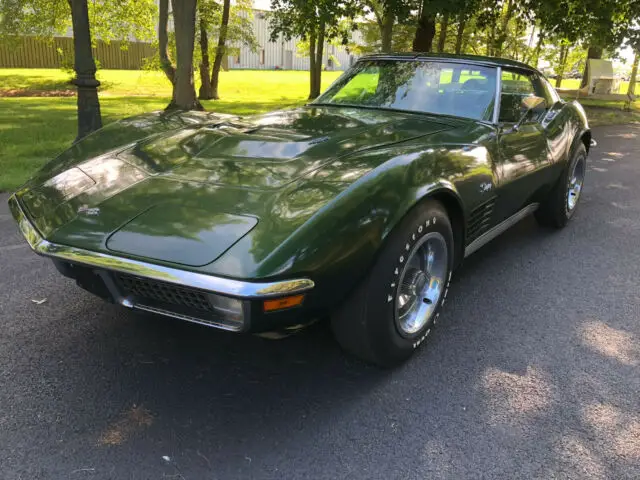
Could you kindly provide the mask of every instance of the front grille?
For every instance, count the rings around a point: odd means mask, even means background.
[[[208,299],[206,294],[197,290],[181,287],[170,284],[142,278],[134,276],[117,273],[115,277],[121,288],[127,293],[141,298],[194,309],[214,313],[215,311]]]

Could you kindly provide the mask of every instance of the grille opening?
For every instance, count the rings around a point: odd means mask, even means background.
[[[208,292],[127,274],[114,272],[112,277],[120,293],[125,296],[133,308],[218,328],[233,331],[241,331],[244,326],[244,316],[242,304],[239,300]]]
[[[142,278],[118,273],[115,276],[119,285],[127,294],[131,294],[140,298],[194,309],[215,314],[217,311],[211,304],[208,299],[206,294],[200,291]]]

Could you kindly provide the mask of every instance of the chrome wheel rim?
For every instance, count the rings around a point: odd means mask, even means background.
[[[429,322],[433,316],[442,296],[444,290],[448,265],[448,254],[446,242],[443,236],[437,232],[430,232],[420,239],[414,246],[408,256],[400,276],[395,301],[395,317],[396,325],[401,335],[406,336],[413,336],[422,330]]]
[[[567,211],[570,212],[575,208],[579,199],[583,187],[585,172],[585,159],[582,157],[577,161],[569,178],[567,197]]]

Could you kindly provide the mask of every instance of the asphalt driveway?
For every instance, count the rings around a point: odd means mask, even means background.
[[[540,228],[529,218],[470,258],[454,278],[448,302],[430,344],[405,366],[393,371],[382,371],[343,356],[322,324],[281,342],[234,335],[167,319],[135,314],[92,297],[58,274],[49,262],[32,254],[17,233],[6,208],[6,195],[0,195],[0,479],[232,479],[239,478],[308,479],[545,478],[640,478],[640,126],[595,128],[599,147],[592,151],[585,194],[574,221],[560,233]]]

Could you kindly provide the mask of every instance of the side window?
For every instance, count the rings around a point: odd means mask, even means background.
[[[544,97],[546,100],[548,106],[552,106],[562,99],[560,97],[555,89],[546,78],[542,77],[538,77],[542,84],[544,88],[545,93]]]
[[[499,122],[514,123],[518,121],[522,115],[521,102],[524,97],[536,95],[546,98],[540,84],[530,75],[514,71],[507,70],[503,70],[501,78],[501,97],[499,117]]]

